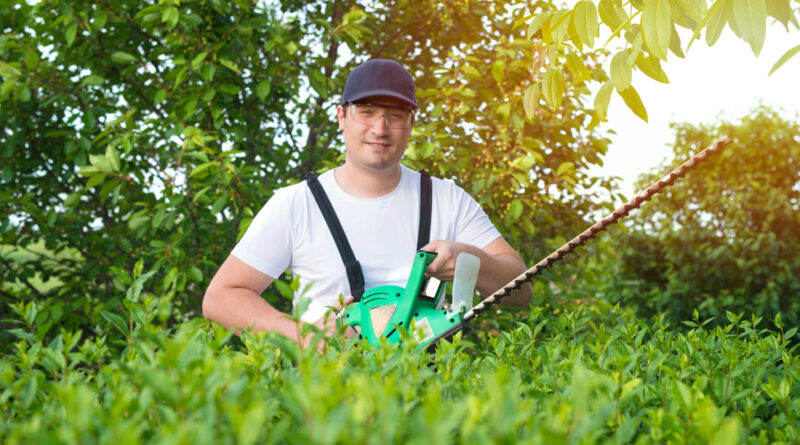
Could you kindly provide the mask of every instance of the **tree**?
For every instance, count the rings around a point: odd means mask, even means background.
[[[683,124],[675,126],[674,160],[640,181],[641,186],[650,183],[720,135],[728,135],[733,143],[714,159],[702,165],[646,205],[631,219],[628,233],[613,237],[620,260],[605,292],[609,299],[636,307],[648,314],[669,312],[674,321],[689,319],[696,308],[703,317],[722,315],[726,311],[751,312],[769,319],[779,312],[790,326],[799,324],[800,260],[796,254],[800,249],[800,137],[800,126],[769,109],[760,108],[736,123],[724,122],[712,127]]]
[[[162,317],[180,319],[197,308],[210,274],[275,187],[298,180],[319,161],[336,155],[329,148],[337,133],[320,112],[332,104],[332,91],[340,91],[343,80],[337,60],[338,47],[352,41],[353,17],[346,14],[352,2],[258,3],[242,2],[159,2],[103,1],[92,3],[65,0],[30,4],[21,0],[0,11],[0,77],[0,119],[5,125],[0,137],[3,190],[2,197],[2,244],[26,255],[12,264],[4,257],[0,281],[21,286],[3,286],[3,303],[37,299],[54,310],[40,313],[37,322],[42,336],[54,323],[90,328],[97,323],[99,310],[118,311],[120,294],[128,287],[126,275],[141,258],[147,269],[160,272],[153,292],[162,300]],[[45,290],[34,284],[36,279],[56,278],[58,284]]]
[[[343,151],[332,112],[350,68],[368,57],[396,57],[415,72],[424,107],[407,162],[458,181],[477,196],[504,231],[530,256],[543,252],[570,224],[582,229],[581,216],[597,206],[578,192],[596,181],[584,172],[603,155],[607,140],[581,128],[590,117],[580,98],[587,93],[582,79],[566,76],[568,94],[560,111],[539,110],[527,119],[513,109],[520,100],[512,92],[527,77],[530,43],[523,41],[505,2],[492,5],[457,0],[420,5],[402,1],[360,5],[354,1],[318,2],[133,2],[121,0],[94,3],[60,0],[33,5],[20,1],[0,12],[0,77],[0,116],[6,128],[0,135],[3,185],[1,207],[10,217],[0,228],[2,250],[2,311],[12,304],[20,313],[30,299],[49,309],[34,317],[40,338],[54,325],[91,331],[103,318],[122,310],[120,297],[134,280],[147,276],[148,296],[158,300],[156,315],[164,322],[180,321],[196,312],[211,275],[275,188],[300,180],[309,170],[324,170],[338,162]],[[503,47],[516,41],[517,51]],[[481,162],[468,162],[480,153]]]
[[[716,0],[710,4],[705,0],[672,1],[666,0],[636,0],[624,3],[620,0],[580,0],[571,7],[558,8],[550,2],[550,8],[542,13],[524,16],[518,23],[527,25],[527,38],[542,41],[541,52],[547,61],[533,65],[532,72],[534,79],[527,88],[526,97],[531,98],[541,93],[551,107],[556,107],[563,90],[561,80],[562,71],[569,70],[575,75],[583,69],[580,62],[586,48],[590,51],[594,50],[601,34],[610,36],[603,47],[614,41],[623,46],[611,58],[608,64],[610,79],[604,80],[595,97],[594,104],[596,121],[604,121],[611,94],[616,91],[635,114],[646,121],[647,113],[639,95],[631,82],[633,69],[637,69],[658,82],[668,83],[668,77],[660,65],[670,54],[684,58],[684,46],[681,42],[678,27],[693,33],[685,48],[687,52],[705,29],[705,42],[712,47],[726,26],[749,44],[754,54],[758,56],[765,40],[767,19],[772,16],[789,30],[790,25],[800,30],[800,9],[792,10],[792,0]],[[800,44],[785,53],[773,66],[772,73],[800,51]],[[528,99],[527,108],[535,107],[535,101]]]

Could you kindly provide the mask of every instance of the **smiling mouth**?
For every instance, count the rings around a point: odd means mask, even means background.
[[[370,146],[383,149],[383,148],[387,148],[389,147],[389,143],[373,142],[367,141],[366,144]]]

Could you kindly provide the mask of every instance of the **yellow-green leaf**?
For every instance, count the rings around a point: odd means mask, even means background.
[[[550,18],[551,14],[550,12],[546,12],[538,15],[532,20],[528,28],[527,33],[528,38],[532,38],[539,30],[546,21]]]
[[[773,66],[768,74],[770,75],[800,51],[800,44],[791,49],[786,52]]]
[[[607,111],[610,100],[611,94],[614,88],[612,81],[606,81],[600,88],[597,93],[595,97],[594,104],[595,113],[600,120],[606,120]]]
[[[671,9],[669,0],[649,0],[645,4],[641,23],[644,39],[651,55],[664,60],[666,59],[671,37],[672,22],[671,15]]]
[[[564,162],[559,165],[559,166],[556,173],[556,176],[561,176],[566,173],[573,170],[575,165],[571,162]]]
[[[477,79],[481,79],[482,77],[481,73],[474,67],[470,65],[464,65],[461,69],[466,75]]]
[[[620,398],[623,398],[641,382],[641,378],[635,378],[623,385],[620,395]]]
[[[539,89],[539,84],[533,84],[527,88],[523,97],[523,104],[524,110],[528,119],[532,119],[534,116],[535,109],[538,103]]]
[[[668,77],[661,67],[661,63],[659,59],[651,56],[642,56],[637,59],[636,66],[645,74],[649,77],[661,83],[669,83]]]
[[[505,65],[503,61],[498,60],[494,62],[491,69],[491,73],[495,81],[499,84],[503,82],[504,76]]]
[[[669,48],[675,55],[681,58],[685,57],[684,53],[681,47],[680,37],[679,36],[673,23],[671,34],[671,38]]]
[[[626,105],[640,118],[646,122],[648,121],[648,118],[646,110],[637,91],[636,91],[632,85],[623,91],[619,91],[620,96],[622,97]]]
[[[561,104],[564,87],[563,74],[559,67],[552,67],[547,70],[544,76],[542,84],[542,92],[547,103],[553,108],[558,108]]]
[[[599,31],[597,12],[596,8],[593,2],[587,0],[583,0],[576,4],[572,18],[574,28],[581,42],[590,48],[593,47],[594,40],[597,36]]]
[[[744,40],[748,42],[754,54],[758,56],[763,46],[766,32],[766,5],[765,0],[733,0],[734,17]]]
[[[628,16],[624,9],[621,6],[621,2],[618,0],[600,0],[598,7],[598,12],[601,20],[613,30],[618,28],[628,20]]]
[[[790,0],[766,0],[766,10],[768,15],[775,18],[785,26],[787,31],[789,31],[788,24],[792,18],[792,11],[791,9]]]
[[[717,0],[708,11],[707,16],[710,17],[708,22],[706,34],[706,42],[708,46],[713,46],[721,34],[727,21],[725,13],[726,9],[726,2],[730,1],[732,0]]]
[[[632,78],[632,66],[628,64],[627,60],[628,56],[628,50],[624,50],[617,53],[612,59],[610,67],[610,77],[617,91],[621,91],[626,89],[630,86]]]
[[[591,78],[591,74],[585,66],[583,62],[578,55],[570,51],[566,56],[566,62],[567,66],[574,76],[583,81],[589,81]]]

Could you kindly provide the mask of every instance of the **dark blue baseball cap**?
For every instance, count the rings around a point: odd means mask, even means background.
[[[389,96],[403,101],[414,108],[418,108],[415,96],[415,88],[413,79],[410,73],[396,61],[384,59],[373,59],[363,63],[352,70],[346,82],[343,94],[342,105],[360,100],[368,97],[379,96]]]

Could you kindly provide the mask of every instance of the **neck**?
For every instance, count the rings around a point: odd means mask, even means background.
[[[334,170],[334,176],[338,184],[345,192],[354,197],[367,199],[380,197],[391,193],[398,185],[402,176],[402,171],[399,163],[391,168],[377,170],[361,169],[345,161],[345,164]]]

